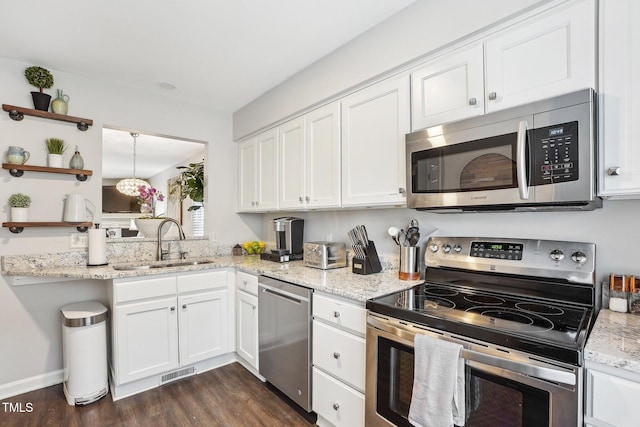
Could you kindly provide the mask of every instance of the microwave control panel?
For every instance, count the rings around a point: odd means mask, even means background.
[[[534,129],[532,133],[531,149],[533,156],[533,164],[532,185],[537,186],[564,182],[575,181],[579,179],[578,144],[578,122],[569,122],[552,126]]]

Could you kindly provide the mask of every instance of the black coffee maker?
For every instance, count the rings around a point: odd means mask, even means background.
[[[283,262],[303,259],[303,240],[304,220],[300,218],[290,217],[281,217],[273,220],[275,235],[276,249],[261,254],[261,259],[279,262]]]

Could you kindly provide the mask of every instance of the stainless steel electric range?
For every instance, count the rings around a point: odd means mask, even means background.
[[[503,425],[516,426],[581,426],[583,401],[583,349],[599,309],[600,294],[595,279],[595,244],[585,243],[524,239],[432,237],[427,244],[425,282],[408,290],[368,300],[366,408],[366,425],[371,427],[392,425],[407,426],[413,381],[414,337],[419,333],[462,344],[465,363],[466,427]]]

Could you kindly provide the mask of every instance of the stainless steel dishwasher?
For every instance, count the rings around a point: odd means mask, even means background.
[[[270,383],[308,412],[311,411],[311,289],[297,285],[259,275],[259,292],[258,296],[259,314],[259,372]]]

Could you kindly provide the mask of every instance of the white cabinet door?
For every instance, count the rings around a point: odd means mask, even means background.
[[[340,102],[335,102],[310,112],[305,116],[306,126],[306,187],[305,202],[307,208],[313,208],[340,207],[341,199],[341,169]]]
[[[468,47],[460,49],[449,55],[431,61],[411,73],[411,86],[412,90],[411,103],[412,131],[465,118],[484,114],[484,49],[482,43]]]
[[[175,296],[151,301],[126,304],[116,307],[114,315],[115,319],[114,356],[117,362],[115,375],[117,384],[122,384],[174,369],[179,366],[178,355],[178,325],[176,301]]]
[[[256,195],[257,169],[257,151],[256,138],[252,138],[238,144],[238,184],[238,212],[248,212],[255,211],[257,198]]]
[[[342,99],[342,206],[353,206],[406,205],[405,194],[405,136],[410,130],[409,101],[409,76],[402,76],[385,80]]]
[[[561,6],[550,11],[544,15],[522,24],[514,25],[513,29],[504,31],[489,39],[485,44],[486,82],[486,111],[490,112],[589,87],[595,87],[595,74],[596,8],[594,0],[586,0],[569,7]]]
[[[258,297],[239,290],[237,294],[236,316],[237,314],[236,329],[237,353],[253,367],[259,370],[258,355]]]
[[[640,88],[638,84],[638,70],[640,70],[640,2],[632,0],[600,1],[600,68],[599,111],[600,122],[599,131],[599,195],[604,197],[640,198],[640,146],[637,142],[637,137],[640,133]]]
[[[279,174],[279,209],[300,209],[305,207],[305,122],[303,118],[298,118],[279,126],[279,156],[280,160],[278,170]]]
[[[599,426],[605,426],[628,427],[637,426],[638,422],[635,411],[637,403],[637,397],[640,392],[640,383],[627,379],[601,372],[591,369],[587,369],[587,375],[586,422]]]
[[[271,129],[257,136],[258,170],[258,177],[256,185],[257,191],[256,209],[259,211],[267,211],[277,209],[277,201],[278,157],[278,133],[277,129]]]
[[[183,366],[224,354],[228,352],[228,336],[229,332],[227,315],[228,299],[228,293],[226,289],[199,293],[178,297],[179,313],[179,335],[180,365]]]

